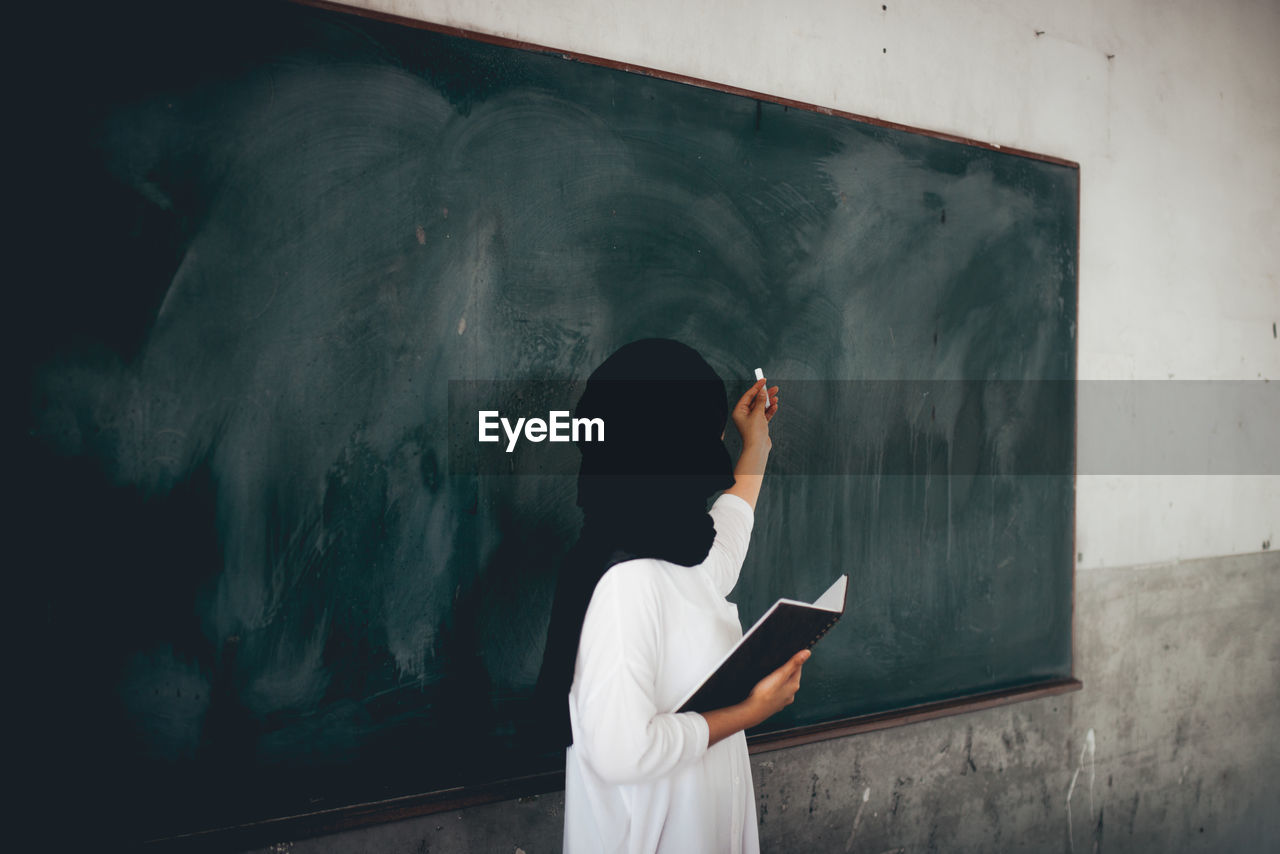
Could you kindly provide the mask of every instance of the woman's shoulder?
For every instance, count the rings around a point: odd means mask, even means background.
[[[602,577],[596,588],[596,594],[602,596],[614,596],[636,603],[643,601],[667,600],[674,596],[688,595],[687,587],[694,583],[698,575],[694,568],[675,564],[656,558],[635,558],[615,564]]]
[[[618,563],[608,570],[597,585],[595,599],[613,598],[628,606],[648,605],[663,610],[672,603],[685,602],[699,608],[708,607],[708,597],[712,589],[705,572],[699,567],[685,566],[654,558],[638,558]]]
[[[612,613],[657,613],[664,610],[663,603],[670,598],[670,585],[665,577],[660,561],[650,558],[639,558],[621,562],[609,568],[599,580],[591,596],[591,610],[603,609]]]
[[[602,587],[619,589],[625,591],[637,591],[653,587],[660,584],[666,580],[666,562],[653,558],[634,558],[616,563],[605,572],[597,586],[597,591]]]

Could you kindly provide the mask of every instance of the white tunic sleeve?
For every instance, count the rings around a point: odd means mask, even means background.
[[[714,503],[710,511],[716,530],[716,536],[710,552],[702,565],[705,571],[709,574],[717,592],[726,597],[736,584],[747,551],[754,522],[753,510],[747,502],[735,495],[723,493]]]
[[[661,713],[655,699],[655,688],[662,664],[661,623],[661,599],[643,560],[618,564],[605,573],[596,588],[584,620],[575,671],[575,686],[570,695],[575,726],[575,747],[599,777],[613,784],[633,783],[656,779],[701,758],[708,749],[709,731],[705,719],[697,713]]]

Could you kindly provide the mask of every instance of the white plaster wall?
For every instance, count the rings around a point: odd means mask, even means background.
[[[883,0],[611,0],[352,0],[352,5],[663,70],[905,124],[1078,161],[1082,178],[1079,370],[1081,379],[1280,379],[1280,344],[1271,326],[1280,320],[1280,5],[1272,0],[1094,0],[1085,3],[1056,0]],[[1077,540],[1081,569],[1131,565],[1280,548],[1280,472],[1264,476],[1083,475],[1078,479]],[[1256,437],[1280,430],[1247,405],[1220,418]],[[1081,424],[1092,423],[1082,401]]]

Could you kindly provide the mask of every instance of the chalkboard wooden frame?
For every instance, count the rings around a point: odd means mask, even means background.
[[[473,786],[452,788],[368,803],[363,803],[148,841],[147,849],[180,850],[229,850],[317,836],[397,820],[556,791],[564,787],[563,772],[549,772]],[[320,0],[288,0],[292,3],[521,50],[553,55],[568,60],[677,82],[785,106],[1055,164],[1079,171],[1079,164],[1064,158],[1001,146],[952,134],[923,129],[622,62]],[[1056,696],[1082,689],[1083,683],[1077,678],[1050,680],[1009,689],[982,693],[751,737],[749,751],[754,754],[1029,700]],[[1072,573],[1071,647],[1074,653],[1074,577]],[[1073,506],[1071,525],[1073,548],[1075,540],[1075,515]],[[1076,209],[1079,217],[1078,183]]]
[[[298,5],[355,15],[373,20],[414,28],[499,46],[558,56],[564,59],[690,85],[830,116],[844,118],[875,126],[953,142],[1055,164],[1079,170],[1079,164],[1069,159],[986,142],[954,134],[924,129],[859,114],[763,93],[680,74],[498,36],[367,9],[348,6],[326,0],[286,0]]]

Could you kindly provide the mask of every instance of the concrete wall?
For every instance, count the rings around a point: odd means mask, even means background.
[[[1207,4],[1174,0],[847,2],[832,0],[615,0],[607,4],[578,0],[366,0],[355,5],[684,74],[883,119],[1070,158],[1081,164],[1080,376],[1084,379],[1278,379],[1280,350],[1272,325],[1280,320],[1280,7],[1269,0]],[[1280,545],[1280,476],[1124,476],[1091,474],[1078,479],[1076,651],[1081,693],[758,756],[755,765],[763,842],[770,851],[1259,851],[1280,848],[1280,648],[1280,554],[1258,550]],[[558,851],[563,798],[542,796],[278,846],[296,851]]]
[[[774,852],[1153,852],[1265,852],[1280,847],[1280,654],[1280,554],[1273,553],[1155,565],[1126,571],[1082,573],[1077,591],[1078,670],[1087,687],[1082,692],[754,756],[753,761],[763,849]],[[563,816],[562,793],[399,822],[313,840],[284,843],[267,850],[306,854],[559,851]]]

